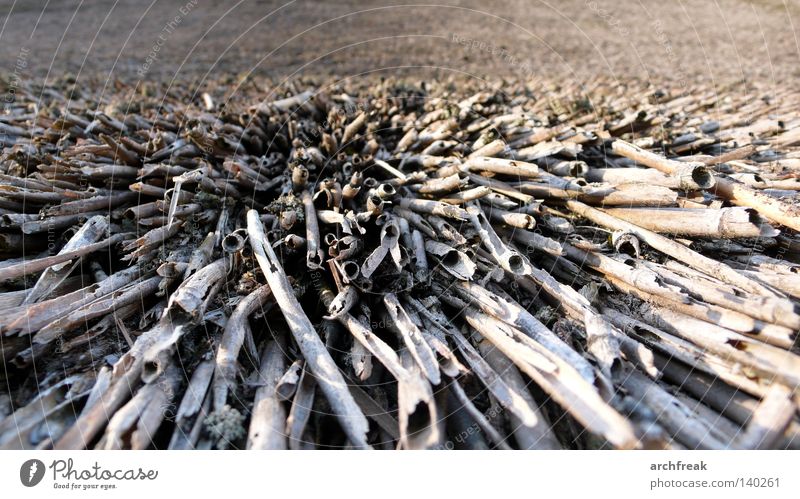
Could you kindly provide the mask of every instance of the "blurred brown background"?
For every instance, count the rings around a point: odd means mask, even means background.
[[[800,6],[795,0],[567,0],[441,1],[439,6],[401,6],[396,1],[291,1],[250,0],[221,2],[205,0],[21,0],[0,2],[2,72],[54,77],[64,72],[131,77],[167,78],[193,75],[252,72],[285,78],[297,73],[349,76],[366,72],[423,72],[466,72],[480,76],[535,75],[546,77],[575,76],[584,80],[597,74],[691,81],[701,78],[719,83],[735,79],[781,81],[796,76],[800,49],[794,26],[800,27]]]

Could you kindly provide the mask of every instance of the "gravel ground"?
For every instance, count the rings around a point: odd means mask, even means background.
[[[682,0],[674,1],[632,0],[497,1],[441,0],[439,5],[409,6],[397,1],[297,1],[285,3],[265,0],[213,3],[208,0],[121,0],[9,1],[0,2],[2,73],[34,78],[61,76],[65,72],[140,79],[197,77],[206,74],[257,72],[282,79],[301,74],[352,76],[397,73],[426,75],[463,72],[480,77],[517,76],[587,80],[600,74],[622,78],[667,79],[690,86],[699,79],[719,83],[733,80],[764,81],[782,85],[797,74],[800,46],[793,26],[800,25],[800,6],[788,0]]]

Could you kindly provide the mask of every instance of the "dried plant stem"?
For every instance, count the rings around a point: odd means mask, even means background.
[[[753,280],[748,278],[726,265],[704,256],[680,244],[655,233],[619,219],[577,201],[567,201],[567,206],[575,212],[602,226],[614,230],[630,232],[654,248],[688,265],[712,276],[756,294],[770,296],[776,296],[769,289]]]
[[[475,406],[458,383],[457,381],[453,381],[448,386],[462,406],[486,435],[499,449],[506,450],[512,450],[505,441],[506,440],[491,424],[481,412]]]
[[[175,416],[175,429],[167,449],[174,450],[180,449],[185,450],[195,448],[198,440],[202,421],[209,411],[207,406],[204,410],[205,402],[210,399],[207,396],[214,372],[214,363],[209,360],[204,360],[195,368]]]
[[[611,145],[612,151],[623,156],[660,171],[678,178],[681,182],[680,188],[687,189],[707,189],[715,186],[715,178],[705,167],[705,163],[690,163],[671,160],[642,149],[634,145],[616,138]]]
[[[800,232],[800,214],[797,207],[782,200],[757,191],[737,181],[723,177],[718,175],[714,193],[738,205],[755,209],[760,214],[770,220]]]
[[[465,318],[472,328],[496,346],[562,406],[591,431],[603,436],[615,447],[628,448],[635,446],[636,439],[633,429],[627,421],[603,401],[592,384],[588,383],[572,366],[531,340],[524,340],[525,337],[506,324],[470,308],[465,311]]]
[[[282,342],[277,339],[268,344],[262,356],[258,379],[259,387],[256,392],[249,430],[247,445],[247,449],[263,449],[278,450],[287,448],[287,438],[285,433],[287,414],[281,402],[276,393],[277,384],[283,373],[285,366],[285,347]]]
[[[272,295],[269,285],[263,285],[245,297],[238,305],[228,320],[215,357],[215,371],[213,387],[213,406],[216,411],[226,405],[228,390],[234,386],[237,372],[237,358],[250,328],[246,324],[250,315],[265,304]]]
[[[81,257],[101,249],[105,249],[125,240],[129,234],[123,233],[119,233],[113,235],[108,238],[101,241],[83,246],[75,250],[52,256],[31,260],[27,260],[17,264],[7,266],[0,268],[0,282],[4,282],[19,277],[42,271],[49,267],[67,262],[76,258]]]
[[[345,381],[334,362],[296,298],[277,257],[267,241],[257,210],[250,210],[247,214],[247,224],[249,240],[257,260],[269,284],[273,294],[311,370],[338,417],[341,425],[353,445],[357,447],[369,447],[366,441],[366,433],[368,429],[368,423],[347,389]]]
[[[714,437],[710,426],[706,423],[675,397],[663,389],[656,383],[634,370],[628,370],[619,375],[622,386],[629,390],[636,403],[642,403],[652,409],[657,416],[657,422],[675,435],[688,449],[724,449],[729,447]]]
[[[645,229],[660,233],[665,233],[689,237],[720,238],[724,239],[758,237],[776,237],[779,232],[770,226],[758,216],[754,209],[734,207],[715,210],[711,209],[651,208],[614,208],[603,210],[608,214],[636,225]]]
[[[319,226],[315,209],[313,203],[312,197],[310,192],[304,191],[302,195],[302,199],[305,211],[306,240],[307,254],[307,267],[312,270],[319,269],[324,261],[325,256],[321,246],[319,231]]]
[[[300,377],[287,419],[286,426],[286,433],[289,439],[289,449],[296,450],[306,447],[309,442],[304,441],[304,435],[306,427],[311,415],[315,394],[316,385],[315,378],[307,369],[303,368]]]

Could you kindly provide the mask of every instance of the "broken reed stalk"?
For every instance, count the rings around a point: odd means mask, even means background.
[[[72,265],[59,264],[48,268],[44,271],[26,297],[23,303],[32,303],[47,295],[60,285],[73,270],[80,260],[76,260]],[[98,215],[87,220],[81,227],[70,239],[59,252],[59,254],[66,253],[98,241],[109,232],[109,224],[106,218]]]
[[[210,402],[206,396],[214,373],[214,366],[212,361],[204,360],[195,368],[175,416],[176,426],[169,443],[168,450],[187,450],[195,448],[199,439],[204,417],[208,415]]]
[[[761,296],[741,296],[737,292],[727,290],[723,287],[703,279],[692,279],[678,273],[676,273],[680,269],[644,262],[645,265],[668,283],[680,286],[693,295],[698,296],[705,302],[717,305],[746,314],[766,322],[786,327],[794,332],[790,335],[779,340],[779,344],[785,348],[790,348],[800,329],[800,312],[792,301],[787,299]]]
[[[635,370],[628,370],[619,375],[622,386],[629,390],[634,398],[648,407],[657,415],[657,421],[678,438],[688,449],[725,449],[729,447],[713,436],[711,425],[702,420],[680,401],[663,389],[656,383]]]
[[[800,211],[797,206],[788,203],[782,200],[762,193],[734,180],[718,176],[713,192],[737,205],[752,208],[768,219],[800,232]]]
[[[250,209],[247,213],[247,228],[250,242],[257,260],[269,284],[276,301],[288,324],[317,382],[336,413],[343,429],[354,446],[362,448],[370,447],[366,441],[367,421],[350,394],[345,381],[334,362],[296,298],[279,261],[267,239],[257,211]]]
[[[311,416],[313,404],[315,399],[316,382],[314,377],[303,367],[297,387],[286,423],[286,431],[289,441],[289,449],[296,450],[303,448],[308,448],[309,442],[304,439],[305,430]]]
[[[314,270],[320,268],[324,260],[324,254],[321,248],[321,243],[319,233],[319,229],[316,212],[312,200],[311,193],[307,191],[303,191],[302,195],[302,199],[305,212],[307,259],[307,265],[309,269]]]
[[[399,440],[402,446],[409,449],[421,449],[430,448],[438,442],[439,432],[437,428],[432,428],[430,424],[436,422],[435,416],[436,412],[433,391],[426,377],[439,380],[439,372],[429,346],[422,342],[416,329],[404,313],[397,309],[393,312],[398,319],[402,316],[403,323],[395,326],[399,333],[413,347],[415,358],[406,351],[406,360],[396,353],[389,345],[373,334],[369,326],[337,305],[342,302],[333,298],[330,290],[321,289],[320,296],[331,314],[341,322],[361,345],[379,360],[384,367],[394,376],[398,384]],[[387,309],[398,304],[395,299],[389,298]],[[416,414],[424,414],[427,410],[427,417],[422,420],[418,417],[411,422]],[[408,362],[417,362],[417,368],[410,366]],[[423,371],[419,366],[424,366],[427,376]]]
[[[530,265],[525,256],[508,247],[500,238],[494,230],[479,206],[473,204],[467,208],[468,218],[477,232],[484,245],[498,264],[504,269],[516,275],[526,275],[530,273]]]
[[[238,305],[228,320],[215,357],[215,370],[213,388],[213,405],[216,410],[220,410],[226,403],[229,389],[236,385],[235,379],[237,372],[237,359],[247,336],[252,336],[247,322],[250,315],[263,306],[272,295],[271,288],[267,285],[262,285],[243,299]]]
[[[680,176],[688,176],[696,182],[697,188],[706,189],[712,189],[714,193],[738,205],[754,209],[768,219],[796,230],[800,232],[800,220],[798,208],[778,199],[761,193],[737,181],[723,177],[715,176],[704,169],[703,164],[689,164],[663,158],[633,145],[620,140],[615,140],[612,144],[612,151],[668,174]]]
[[[544,414],[540,411],[536,401],[531,395],[527,387],[527,383],[513,362],[489,342],[475,335],[479,351],[493,370],[497,373],[501,374],[504,381],[510,388],[518,393],[529,407],[535,410],[538,422],[531,428],[513,411],[510,418],[513,426],[514,437],[521,449],[563,449],[551,428],[548,424]]]
[[[510,326],[472,309],[466,309],[465,318],[472,328],[496,346],[551,396],[586,427],[603,436],[615,447],[628,448],[635,446],[636,438],[632,427],[601,398],[592,384],[583,379],[574,368],[533,341],[522,341],[525,337],[515,332]],[[526,344],[527,350],[520,347]]]
[[[432,384],[437,385],[441,382],[441,376],[439,372],[439,367],[433,352],[422,336],[422,334],[417,327],[411,320],[394,294],[389,293],[385,295],[383,300],[395,328],[399,332],[401,337],[409,352],[425,375]]]
[[[133,389],[140,385],[140,379],[144,366],[144,354],[154,343],[158,337],[175,328],[175,324],[170,320],[161,321],[157,326],[138,337],[133,347],[125,354],[123,362],[115,366],[108,388],[100,396],[95,404],[83,412],[76,421],[53,446],[54,450],[82,449],[87,447],[105,427],[111,417],[132,395]]]
[[[125,240],[129,234],[118,233],[111,236],[101,241],[83,246],[74,250],[52,256],[29,260],[0,268],[0,282],[6,281],[26,275],[36,273],[55,265],[61,264],[97,251],[103,249],[110,247]]]
[[[285,368],[285,345],[277,337],[265,349],[261,359],[258,380],[259,387],[256,392],[247,441],[247,449],[279,450],[287,448],[286,425],[287,413],[276,393],[278,384]]]
[[[619,139],[615,139],[611,144],[611,151],[672,176],[679,181],[679,188],[686,190],[708,189],[714,186],[716,182],[714,175],[707,169],[704,163],[688,163],[672,160],[662,157]]]
[[[619,219],[577,201],[567,201],[567,206],[576,213],[600,225],[613,230],[628,231],[654,248],[678,260],[711,276],[739,287],[745,290],[759,295],[774,296],[773,292],[761,284],[744,276],[728,266],[704,256],[682,245],[655,233]]]
[[[511,450],[511,447],[506,443],[506,439],[498,432],[481,412],[475,406],[458,383],[454,381],[448,385],[453,394],[462,406],[491,441],[501,450]]]
[[[734,208],[710,209],[660,208],[655,209],[641,208],[610,208],[603,210],[608,214],[654,232],[671,234],[689,237],[720,238],[725,239],[742,238],[775,237],[780,233],[758,216],[757,212],[749,208],[732,207]]]
[[[519,391],[508,386],[502,377],[496,372],[492,368],[459,331],[454,329],[449,331],[457,343],[460,350],[470,366],[496,398],[498,402],[514,414],[520,424],[532,428],[539,424],[540,416],[535,408],[530,405],[521,394],[525,390]]]

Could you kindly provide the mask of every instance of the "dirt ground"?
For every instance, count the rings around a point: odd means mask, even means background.
[[[0,4],[0,71],[5,75],[13,73],[22,78],[55,78],[65,72],[129,78],[177,78],[252,72],[286,79],[298,74],[333,74],[346,77],[392,74],[466,73],[478,77],[514,76],[589,79],[596,75],[676,81],[687,86],[700,79],[717,83],[733,80],[766,81],[781,85],[798,74],[800,7],[794,0],[548,0],[469,1],[439,0],[436,5],[401,5],[402,1],[269,1],[212,2],[208,0],[3,0]]]

